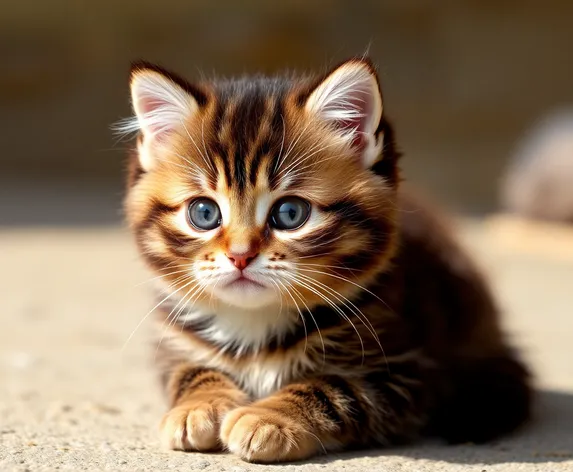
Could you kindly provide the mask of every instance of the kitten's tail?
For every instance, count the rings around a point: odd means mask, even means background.
[[[431,432],[444,438],[450,443],[462,443],[466,442],[483,443],[513,431],[527,421],[531,417],[532,392],[529,373],[524,365],[510,353],[504,355],[476,360],[464,360],[448,372],[448,390],[440,401],[431,423]]]

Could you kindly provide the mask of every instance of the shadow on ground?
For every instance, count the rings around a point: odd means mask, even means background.
[[[539,393],[534,418],[529,424],[513,435],[485,445],[468,445],[450,446],[431,441],[406,447],[358,451],[328,455],[304,462],[310,464],[325,464],[338,463],[357,458],[382,458],[386,456],[400,456],[410,459],[422,459],[457,464],[480,464],[529,463],[555,463],[573,459],[573,394],[545,391]]]

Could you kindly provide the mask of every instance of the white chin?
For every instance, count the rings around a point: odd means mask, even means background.
[[[226,304],[232,305],[243,308],[257,308],[278,303],[279,301],[276,291],[271,288],[252,283],[238,283],[221,287],[215,287],[214,295]]]

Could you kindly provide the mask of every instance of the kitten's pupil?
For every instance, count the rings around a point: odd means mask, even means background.
[[[202,213],[203,217],[204,220],[208,222],[210,219],[211,212],[210,211],[208,208],[204,208],[204,205],[201,205],[202,208],[199,209],[199,212]]]
[[[288,215],[287,217],[291,224],[296,224],[297,220],[300,216],[301,214],[300,209],[293,207],[291,203],[286,203],[282,205],[279,211],[282,215]]]

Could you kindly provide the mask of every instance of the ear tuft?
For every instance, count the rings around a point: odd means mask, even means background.
[[[343,139],[347,139],[361,154],[362,162],[365,167],[370,167],[377,160],[381,147],[381,140],[375,135],[382,117],[382,98],[376,73],[374,68],[368,60],[354,59],[342,64],[327,75],[311,93],[305,103],[305,109],[318,117],[333,128]]]
[[[159,68],[148,64],[138,64],[132,68],[130,85],[132,106],[134,113],[133,117],[123,121],[116,127],[116,131],[121,134],[127,134],[135,132],[142,132],[142,139],[138,147],[141,164],[146,171],[153,165],[152,153],[153,146],[165,142],[166,138],[181,127],[199,108],[198,102],[194,97],[182,84],[180,79],[175,79],[166,72]]]
[[[194,98],[181,87],[169,78],[156,71],[150,70],[135,70],[132,75],[131,82],[131,89],[132,103],[139,127],[145,137],[161,141],[177,128],[195,112],[198,106]]]

